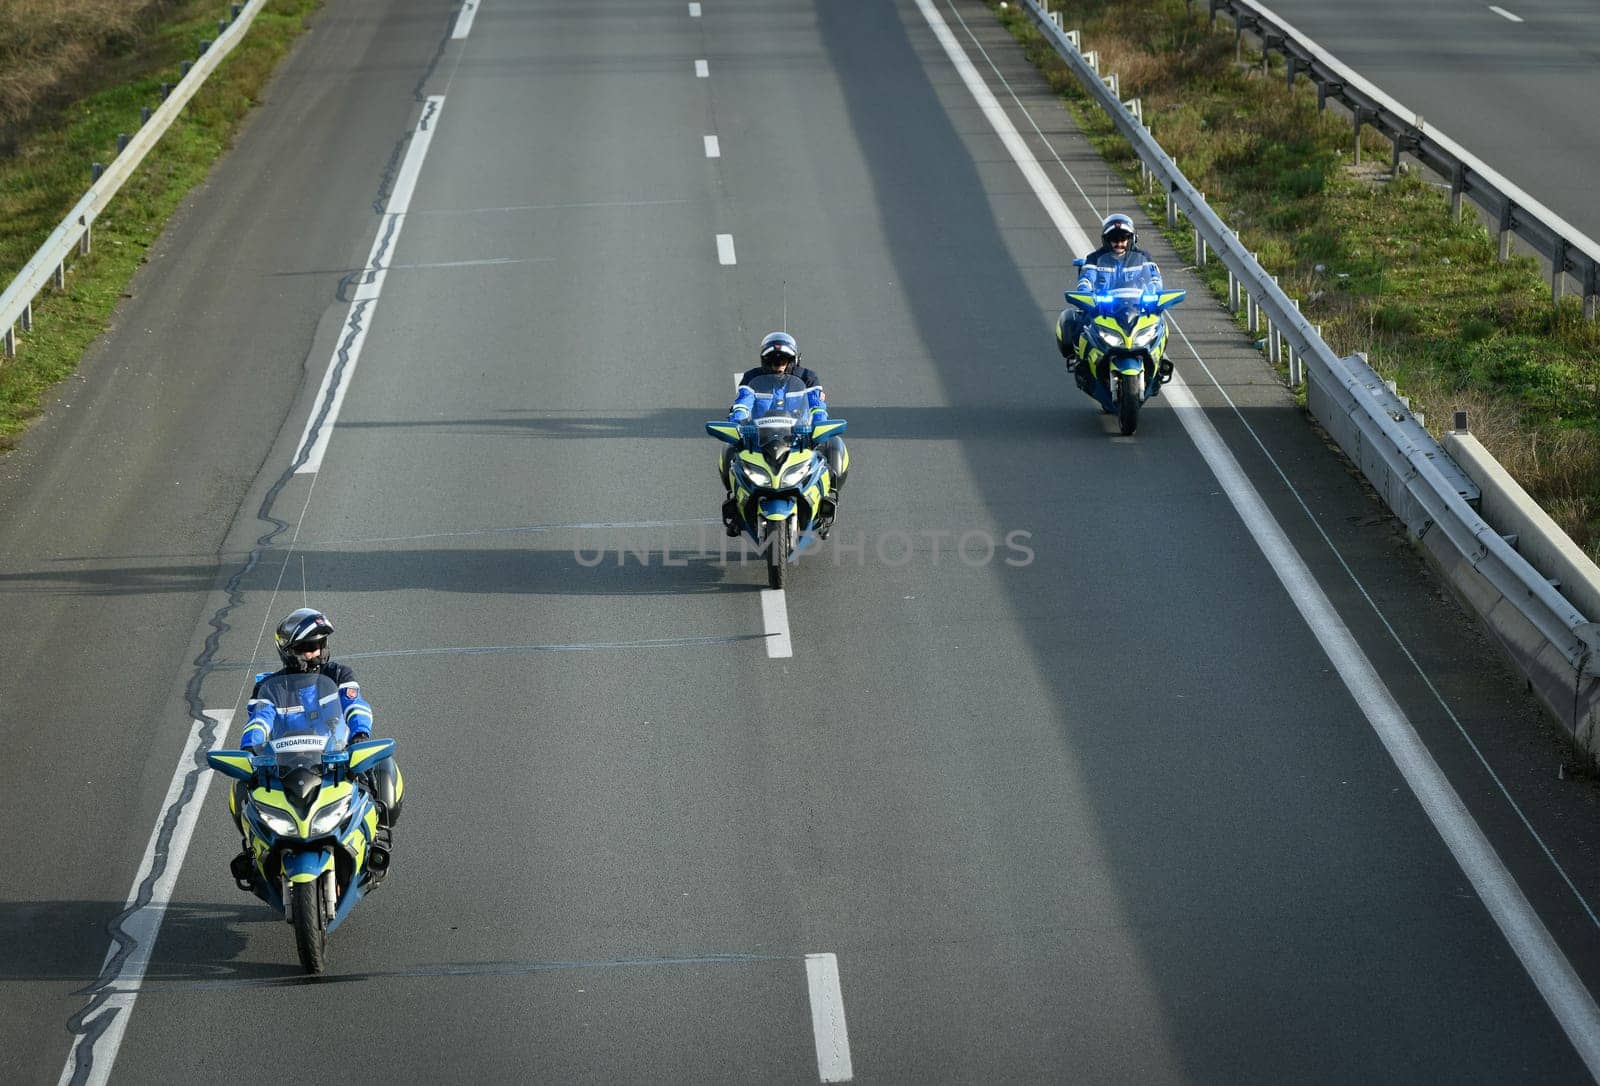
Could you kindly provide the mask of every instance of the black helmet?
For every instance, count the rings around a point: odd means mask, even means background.
[[[772,370],[784,363],[797,363],[800,355],[795,338],[786,332],[779,331],[768,334],[762,341],[759,352],[759,361],[762,366]]]
[[[1109,244],[1114,235],[1127,234],[1130,248],[1137,244],[1137,237],[1133,222],[1128,215],[1121,213],[1115,213],[1107,216],[1103,221],[1101,232],[1102,242]]]
[[[333,632],[333,626],[324,614],[312,608],[301,608],[292,612],[279,623],[275,631],[275,640],[279,656],[286,668],[295,671],[311,671],[320,666],[323,660],[314,662],[306,659],[302,653],[315,649],[325,649],[329,635]]]

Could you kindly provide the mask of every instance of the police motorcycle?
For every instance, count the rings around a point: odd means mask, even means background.
[[[1080,363],[1076,375],[1079,387],[1096,400],[1107,414],[1117,415],[1121,434],[1132,435],[1137,427],[1139,408],[1173,378],[1173,364],[1165,355],[1168,331],[1165,310],[1185,300],[1186,290],[1157,290],[1154,265],[1145,264],[1126,269],[1100,269],[1093,291],[1064,291],[1066,301],[1082,313],[1074,322],[1072,307],[1062,311],[1056,326],[1057,345],[1065,357],[1075,350]],[[1076,343],[1066,342],[1076,326]]]
[[[371,773],[394,754],[394,739],[367,740],[350,745],[336,684],[320,672],[273,675],[262,680],[257,696],[274,702],[277,712],[271,736],[258,751],[220,750],[206,754],[211,768],[245,784],[230,795],[230,808],[245,837],[245,853],[235,858],[231,871],[239,887],[266,902],[293,927],[299,960],[309,974],[326,969],[326,938],[349,914],[358,901],[382,882],[389,868],[392,823],[398,816],[403,787],[397,768],[388,773],[394,795],[386,805],[374,791]]]
[[[764,554],[771,589],[784,589],[788,566],[826,532],[827,525],[819,523],[820,504],[832,485],[827,456],[818,446],[846,430],[846,420],[836,418],[810,425],[809,391],[801,380],[788,374],[760,374],[746,383],[756,396],[751,419],[745,422],[709,421],[704,425],[709,434],[732,447],[724,455],[725,480],[737,505],[739,528]]]

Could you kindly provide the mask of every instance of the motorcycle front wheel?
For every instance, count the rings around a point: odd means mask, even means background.
[[[791,541],[790,536],[790,520],[765,522],[764,537],[769,585],[771,589],[784,589]]]
[[[1118,404],[1120,433],[1125,436],[1134,434],[1137,426],[1140,403],[1137,374],[1118,374]]]
[[[307,973],[322,973],[326,967],[326,927],[319,886],[320,880],[293,883],[290,891],[297,951],[301,964]]]

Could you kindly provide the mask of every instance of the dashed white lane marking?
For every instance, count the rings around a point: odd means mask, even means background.
[[[832,953],[807,954],[805,960],[820,1082],[826,1083],[850,1081],[854,1078],[836,956]]]
[[[420,171],[442,112],[444,96],[431,96],[425,101],[423,113],[412,138],[367,261],[352,298],[352,308],[329,363],[298,444],[305,453],[295,474],[318,472],[376,310],[386,272],[385,267],[395,251]],[[329,400],[329,390],[337,376],[338,384]]]
[[[705,135],[704,140],[705,154],[707,158],[718,158],[721,156],[719,140],[717,136],[713,135]]]
[[[736,265],[736,260],[733,239],[731,234],[717,234],[716,239],[718,251],[719,263],[723,265]]]
[[[116,926],[130,941],[131,949],[114,976],[104,976],[120,948],[115,942],[108,950],[100,979],[90,992],[107,989],[116,993],[84,1018],[58,1081],[64,1086],[76,1078],[80,1055],[90,1057],[85,1083],[95,1086],[108,1082],[167,907],[182,866],[213,772],[204,764],[202,730],[215,722],[218,739],[226,735],[234,711],[205,711],[206,720],[194,721],[161,807],[162,816],[157,820],[124,907],[131,910]],[[162,839],[162,827],[176,810],[176,819],[165,849],[165,866],[152,885],[148,902],[135,908],[142,887],[154,870]],[[186,802],[182,796],[189,774],[198,772]],[[103,1032],[94,1027],[103,1018],[106,1022]]]
[[[1269,509],[1180,378],[1169,386],[1175,412],[1294,603],[1435,828],[1593,1076],[1600,1080],[1600,1008],[1477,824]],[[983,109],[1064,238],[1070,230],[1082,233],[1053,187],[1043,192],[1033,178],[1049,186],[1035,158],[1021,139],[1007,139],[1002,127],[1016,134],[1003,112]],[[979,104],[995,101],[931,0],[915,1]]]
[[[462,39],[467,37],[471,29],[478,7],[478,0],[465,0],[452,34],[452,39]]]
[[[701,3],[692,2],[688,4],[688,12],[690,17],[695,18],[701,17],[702,11]]]
[[[1489,10],[1514,23],[1521,23],[1525,20],[1501,7],[1490,5]]]
[[[695,61],[695,68],[696,76],[700,78],[708,78],[709,74],[709,69],[708,62],[702,58]]]
[[[792,658],[793,652],[784,591],[764,588],[761,592],[762,600],[763,623],[767,636],[767,654],[769,658]]]

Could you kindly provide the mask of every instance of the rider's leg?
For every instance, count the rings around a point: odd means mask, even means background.
[[[720,479],[726,494],[721,509],[721,515],[726,534],[730,537],[737,537],[740,533],[737,504],[732,495],[730,487],[729,474],[735,450],[730,446],[723,449],[720,461]]]

